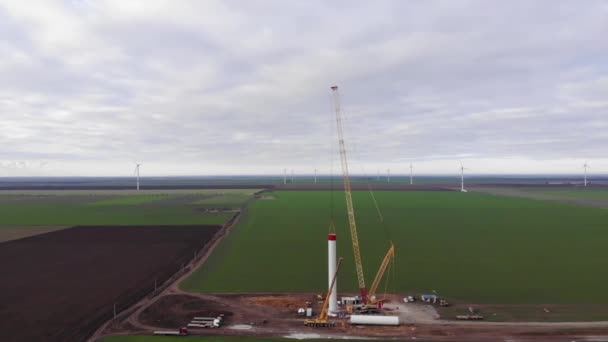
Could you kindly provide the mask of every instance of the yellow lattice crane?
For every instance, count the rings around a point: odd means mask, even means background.
[[[342,124],[342,117],[340,105],[340,98],[337,86],[331,86],[335,113],[337,130],[339,147],[343,178],[350,232],[353,250],[360,295],[364,304],[375,304],[377,301],[370,301],[370,297],[375,295],[377,288],[380,283],[387,268],[394,257],[394,247],[392,243],[377,273],[372,286],[369,292],[365,284],[364,276],[355,215],[352,197],[352,189],[351,185]]]
[[[324,301],[319,317],[315,319],[305,320],[304,323],[306,326],[321,327],[328,327],[335,326],[335,323],[330,322],[328,312],[329,303],[331,296],[341,263],[344,258],[340,257],[336,265],[336,270],[333,276],[332,281],[327,294]]]

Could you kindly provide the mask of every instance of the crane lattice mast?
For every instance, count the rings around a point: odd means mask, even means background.
[[[367,289],[365,284],[364,275],[359,245],[357,229],[352,196],[351,184],[350,180],[345,146],[342,125],[342,119],[339,94],[337,86],[331,86],[332,91],[337,127],[340,154],[344,185],[344,189],[346,200],[349,224],[355,261],[358,284],[361,296],[364,303],[368,303],[368,296]]]

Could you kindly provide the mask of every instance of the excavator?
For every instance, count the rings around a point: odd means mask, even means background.
[[[335,326],[335,323],[329,321],[329,316],[328,312],[329,302],[334,286],[341,263],[343,259],[341,256],[338,260],[336,267],[336,271],[332,279],[332,281],[322,307],[322,309],[318,317],[319,318],[306,320],[304,322],[305,326],[318,327],[331,327]]]
[[[340,105],[340,99],[337,85],[332,87],[333,99],[338,137],[339,148],[343,177],[349,225],[357,276],[361,299],[363,303],[362,307],[358,308],[361,313],[370,312],[376,312],[382,305],[383,299],[376,299],[376,291],[387,269],[394,258],[395,254],[394,244],[390,241],[390,247],[383,260],[377,273],[371,288],[368,290],[365,284],[364,274],[363,270],[356,222],[352,196],[352,190],[350,178],[342,125],[342,117]],[[378,212],[382,221],[382,217],[374,199]]]

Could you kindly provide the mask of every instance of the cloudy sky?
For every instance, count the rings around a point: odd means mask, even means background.
[[[332,115],[330,85],[340,86],[343,109],[348,119],[345,126],[354,173],[373,173],[390,168],[393,173],[406,172],[412,160],[418,173],[455,173],[460,159],[476,173],[578,173],[587,159],[595,173],[608,173],[608,1],[376,1],[357,4],[352,1],[184,1],[162,0],[124,1],[24,1],[0,0],[0,176],[132,175],[134,161],[143,162],[142,175],[278,174],[286,167],[300,173],[329,172],[336,137]]]

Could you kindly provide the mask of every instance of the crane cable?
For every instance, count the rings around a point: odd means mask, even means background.
[[[392,241],[391,235],[384,219],[384,216],[377,201],[371,184],[369,175],[366,171],[363,163],[360,163],[361,170],[367,182],[368,191],[373,203],[385,237],[387,241]],[[392,283],[393,287],[396,288],[396,267],[394,267],[395,259],[393,256],[387,273],[384,279],[385,285],[385,297],[389,283]],[[345,111],[342,107],[342,115],[344,124],[343,127],[346,126],[346,135],[349,131],[353,131],[352,125],[348,111]],[[352,152],[351,155],[351,161],[357,161],[360,154],[357,145],[356,140],[351,139]],[[391,278],[391,270],[392,272],[392,282],[390,278]]]

